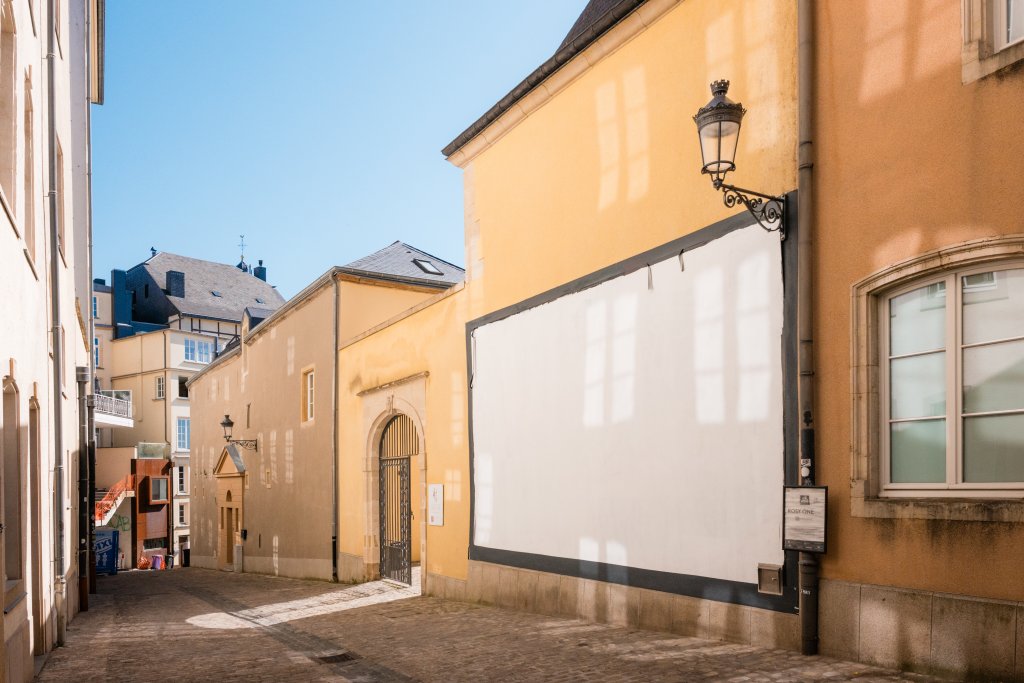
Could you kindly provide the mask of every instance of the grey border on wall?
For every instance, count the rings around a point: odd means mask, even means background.
[[[789,613],[798,612],[798,552],[785,550],[782,596],[758,593],[756,584],[693,575],[679,574],[612,564],[484,547],[475,544],[475,458],[473,416],[474,332],[478,328],[634,272],[640,269],[693,250],[739,229],[757,226],[747,213],[743,212],[557,287],[466,323],[467,376],[468,380],[468,428],[470,465],[470,530],[469,559],[514,567],[661,591],[676,594]],[[784,481],[787,486],[798,484],[797,383],[796,295],[798,226],[796,219],[796,190],[786,194],[785,229],[786,239],[781,241],[784,301],[783,307],[782,358],[783,385]]]

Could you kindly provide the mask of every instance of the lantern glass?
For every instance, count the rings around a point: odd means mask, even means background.
[[[735,169],[735,158],[740,126],[740,122],[725,120],[716,120],[708,123],[701,128],[699,132],[704,171],[718,177],[724,176],[724,174]]]
[[[229,415],[225,415],[224,420],[220,423],[224,431],[224,437],[226,441],[230,441],[232,434],[233,422],[230,418]]]
[[[746,111],[741,104],[734,102],[727,97],[729,82],[724,79],[711,83],[712,99],[693,116],[698,129],[702,158],[702,173],[711,174],[716,184],[722,182],[726,173],[735,170],[735,159],[741,122]]]

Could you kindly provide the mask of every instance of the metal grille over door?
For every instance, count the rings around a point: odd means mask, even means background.
[[[415,426],[408,416],[400,414],[390,420],[381,436],[379,473],[380,535],[380,573],[382,578],[390,579],[411,585],[411,460],[418,452],[419,441]]]

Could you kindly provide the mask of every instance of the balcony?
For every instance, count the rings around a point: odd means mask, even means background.
[[[105,390],[94,394],[95,420],[97,427],[126,427],[130,428],[134,426],[132,407],[132,392],[124,390]]]

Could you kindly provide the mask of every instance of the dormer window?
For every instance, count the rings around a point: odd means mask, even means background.
[[[222,294],[218,291],[216,290],[212,290],[211,293],[214,297],[222,297]]]
[[[426,273],[434,275],[443,275],[443,273],[430,261],[419,259],[413,259],[413,263],[419,268]]]

